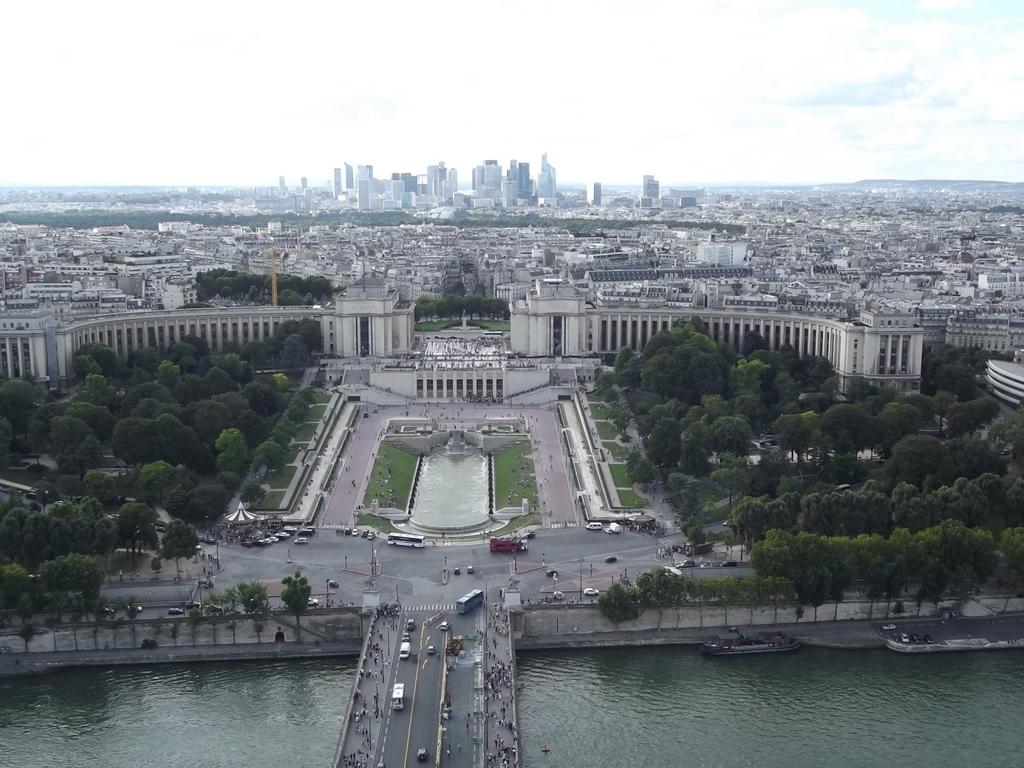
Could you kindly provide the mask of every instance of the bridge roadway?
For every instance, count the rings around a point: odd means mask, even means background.
[[[380,615],[372,624],[357,674],[351,709],[342,725],[335,768],[398,768],[424,765],[449,768],[512,768],[516,765],[516,716],[513,702],[512,653],[507,613],[493,602],[463,616],[453,611],[395,610],[393,615]],[[404,709],[392,709],[392,691],[397,682],[405,685]],[[404,634],[408,634],[412,652],[408,659],[399,659]],[[426,760],[418,760],[420,750],[426,750]],[[441,629],[443,621],[448,623],[447,633]]]

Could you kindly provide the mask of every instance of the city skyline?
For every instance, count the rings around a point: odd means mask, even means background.
[[[555,159],[563,183],[635,184],[646,173],[675,184],[803,184],[890,178],[1024,179],[1024,149],[1017,137],[1024,118],[1024,54],[1019,49],[1024,10],[1010,3],[957,0],[923,0],[896,8],[874,1],[829,3],[794,0],[761,0],[755,3],[721,2],[712,8],[659,5],[642,17],[607,3],[523,4],[494,37],[530,51],[509,65],[455,65],[465,42],[490,29],[488,12],[470,5],[389,7],[387,16],[373,9],[323,6],[303,15],[283,13],[273,6],[245,5],[243,28],[234,3],[171,16],[131,4],[41,10],[27,5],[11,9],[11,27],[23,30],[0,54],[0,60],[23,75],[8,84],[7,103],[21,105],[18,118],[0,126],[0,185],[264,185],[281,173],[324,180],[339,163],[376,163],[383,170],[418,169],[445,157],[451,167],[470,169],[483,157],[528,158],[535,169],[545,151]],[[445,39],[444,54],[426,41]]]

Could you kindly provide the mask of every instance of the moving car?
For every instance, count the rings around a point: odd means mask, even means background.
[[[604,561],[607,563],[614,563],[618,560],[617,556],[613,555],[609,555],[605,557]]]
[[[589,587],[583,590],[583,595],[590,597],[595,597],[599,596],[600,592],[597,588]]]
[[[474,572],[474,566],[469,564],[466,568],[467,575],[468,574],[473,574]]]
[[[586,524],[586,530],[591,531],[602,531],[603,527],[601,523],[596,521],[593,521]]]
[[[684,568],[692,568],[696,566],[695,562],[691,559],[686,559],[679,563],[677,567]]]
[[[435,646],[433,645],[428,645],[427,650],[428,655],[435,655],[436,651]]]
[[[552,595],[552,599],[559,601],[564,599],[566,597],[562,591],[554,591]]]
[[[308,543],[308,539],[305,537],[297,537],[294,543],[298,545],[304,545]]]
[[[416,625],[415,620],[410,618],[406,623],[406,630],[409,632],[415,630]]]
[[[420,748],[417,753],[417,762],[426,762],[428,758],[428,752],[426,748]]]
[[[318,598],[311,597],[307,601],[307,607],[312,608],[317,608],[320,606],[320,602]]]
[[[711,568],[715,566],[712,562],[704,561],[706,562],[701,562],[699,567],[702,568]]]
[[[727,560],[722,563],[720,567],[738,567],[738,562],[734,560]]]
[[[439,626],[439,630],[443,632],[447,632],[449,630],[450,626],[449,622],[447,621],[442,621]]]
[[[548,577],[557,577],[558,575],[558,570],[553,568],[548,568],[550,569],[547,569],[546,573]]]
[[[609,524],[607,528],[604,529],[606,534],[620,534],[623,530],[621,524],[613,522]]]
[[[455,567],[453,570],[453,574],[456,575],[460,575],[461,571],[460,567]]]
[[[408,659],[411,655],[412,650],[410,642],[404,642],[400,644],[399,659],[402,660]]]
[[[179,616],[184,615],[185,612],[183,608],[172,607],[167,610],[167,615],[174,616]]]
[[[896,629],[896,625],[892,623],[889,623],[882,626],[882,629],[886,631],[891,631]]]
[[[339,588],[339,585],[340,586],[338,581],[334,579],[329,579],[328,578],[327,583],[330,588]]]

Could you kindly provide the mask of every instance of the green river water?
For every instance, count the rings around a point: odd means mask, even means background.
[[[884,651],[846,652],[811,649],[776,657],[705,659],[689,648],[648,649],[530,654],[519,657],[520,710],[525,768],[591,768],[595,766],[813,768],[872,766],[1021,766],[1024,760],[1024,653],[1000,652],[909,658]],[[45,677],[0,680],[0,765],[21,768],[134,768],[138,766],[240,766],[247,768],[329,767],[354,671],[353,659],[323,661],[72,670]]]

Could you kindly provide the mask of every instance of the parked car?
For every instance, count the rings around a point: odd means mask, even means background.
[[[557,601],[564,600],[565,596],[562,591],[553,591],[552,598]]]
[[[334,579],[329,579],[328,578],[327,583],[330,588],[339,588],[339,585],[340,586],[338,581]]]
[[[600,592],[597,588],[589,587],[583,590],[583,595],[590,597],[595,597],[599,596]]]
[[[702,568],[710,568],[714,567],[714,563],[713,563],[709,561],[704,561],[706,562],[701,562],[699,567]]]
[[[530,539],[534,539],[536,536],[536,532],[531,530],[525,534],[526,538]]]
[[[727,560],[722,563],[720,567],[738,567],[738,562],[734,560]]]
[[[695,562],[691,559],[686,559],[681,562],[678,567],[683,568],[692,568],[696,566]]]
[[[889,623],[882,626],[882,629],[886,631],[891,631],[896,629],[896,625],[892,623]]]
[[[546,572],[547,576],[552,578],[558,576],[558,570],[553,568],[549,568]]]
[[[320,606],[320,602],[318,598],[310,597],[307,601],[307,608],[317,608]]]
[[[618,561],[618,560],[617,556],[613,555],[609,555],[604,558],[605,563],[614,563]]]
[[[593,521],[586,524],[586,530],[591,531],[603,531],[603,527],[601,523],[596,521]]]
[[[168,609],[167,615],[172,616],[182,616],[185,612],[183,608],[173,607]]]

